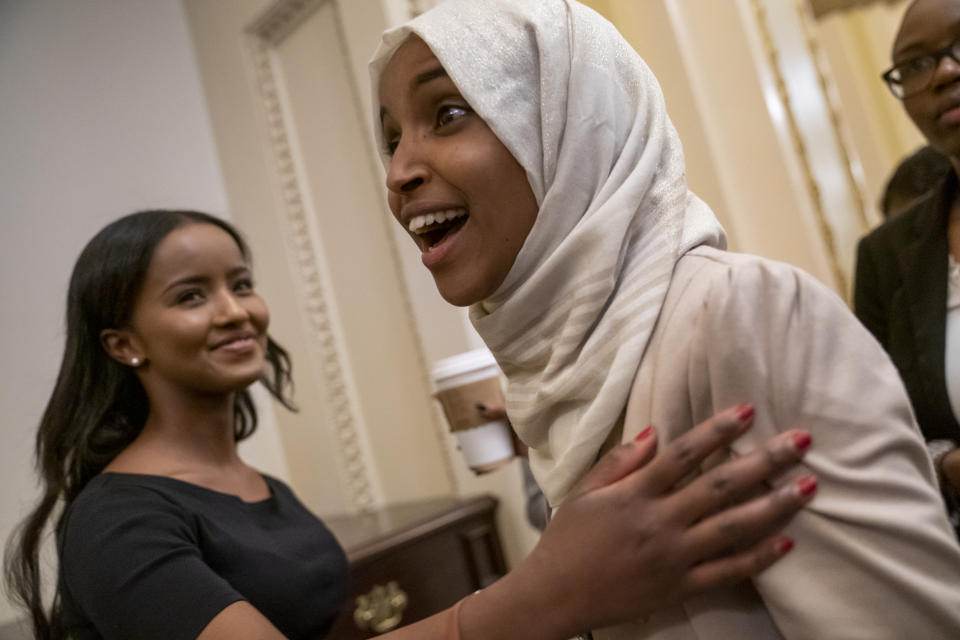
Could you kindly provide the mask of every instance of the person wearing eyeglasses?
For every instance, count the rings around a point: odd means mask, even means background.
[[[953,523],[960,536],[957,506],[960,502],[960,306],[960,134],[960,0],[915,0],[907,9],[892,48],[893,66],[881,76],[931,146],[949,159],[952,169],[924,196],[918,199],[901,215],[876,228],[859,242],[854,295],[855,313],[889,353],[903,379],[934,463]]]

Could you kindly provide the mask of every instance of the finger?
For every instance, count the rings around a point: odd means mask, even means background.
[[[754,489],[762,482],[783,471],[800,460],[808,449],[812,441],[810,434],[801,430],[791,430],[769,440],[747,454],[721,464],[700,476],[670,498],[672,513],[685,523],[696,521],[739,498],[749,489]]]
[[[727,554],[732,550],[744,549],[782,529],[796,513],[814,497],[817,487],[816,478],[807,474],[744,504],[729,508],[700,522],[687,530],[682,539],[683,549],[690,550],[692,564]]]
[[[656,453],[657,441],[656,429],[651,426],[644,430],[633,440],[615,447],[605,454],[581,481],[571,491],[570,498],[613,484],[637,470],[641,468],[651,460]]]
[[[482,403],[477,403],[475,407],[478,413],[482,418],[493,421],[496,420],[503,420],[507,419],[507,414],[505,408],[501,406],[486,405]]]
[[[698,425],[664,447],[661,453],[652,461],[642,479],[645,489],[656,496],[669,490],[681,479],[693,471],[702,460],[715,451],[728,445],[752,425],[754,412],[753,406],[744,404],[724,410]]]
[[[779,560],[793,548],[794,543],[791,538],[781,535],[775,535],[763,540],[749,549],[735,555],[695,566],[689,572],[681,588],[686,598],[709,590],[733,585],[758,574]]]
[[[515,430],[511,428],[510,433],[512,443],[517,456],[525,458],[529,458],[529,448],[519,437]]]

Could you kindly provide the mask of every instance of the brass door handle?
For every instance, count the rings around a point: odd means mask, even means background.
[[[354,612],[354,620],[358,628],[362,630],[371,630],[378,635],[398,627],[402,619],[403,612],[408,604],[408,595],[400,589],[396,581],[391,581],[385,586],[377,585],[368,594],[357,596],[357,606]]]

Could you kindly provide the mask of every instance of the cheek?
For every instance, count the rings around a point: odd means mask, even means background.
[[[207,323],[200,313],[172,313],[160,315],[148,322],[139,324],[141,337],[148,346],[163,348],[166,344],[175,349],[180,345],[191,345],[199,341],[205,341]]]
[[[258,330],[265,333],[269,326],[270,318],[269,309],[263,299],[258,296],[252,296],[247,303],[246,307],[250,315],[251,321]]]
[[[933,125],[932,119],[934,115],[932,108],[922,94],[920,96],[916,96],[903,102],[904,107],[907,114],[917,127],[922,131],[927,132]]]

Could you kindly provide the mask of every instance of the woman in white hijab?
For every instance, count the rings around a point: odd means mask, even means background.
[[[530,448],[531,466],[552,505],[563,504],[571,488],[612,444],[655,436],[665,443],[722,408],[742,401],[741,415],[757,425],[729,448],[733,457],[791,426],[809,430],[818,444],[805,460],[807,470],[778,481],[818,496],[787,530],[798,544],[790,557],[743,586],[701,595],[632,623],[595,632],[595,638],[956,638],[960,632],[960,553],[943,512],[925,451],[898,376],[882,350],[838,298],[806,274],[784,264],[724,252],[724,234],[709,208],[686,188],[682,150],[651,71],[608,22],[573,0],[448,0],[408,24],[386,33],[371,66],[391,209],[416,242],[445,300],[470,307],[471,319],[508,378],[507,409],[518,434]]]

